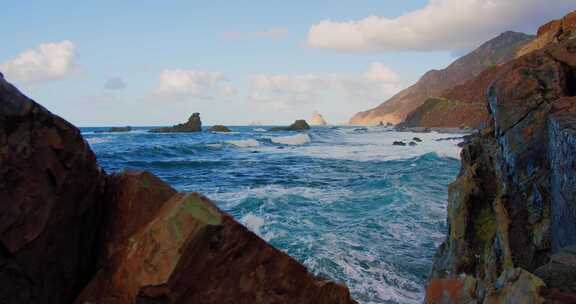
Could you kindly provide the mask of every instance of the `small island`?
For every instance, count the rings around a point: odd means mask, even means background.
[[[187,122],[175,125],[171,127],[165,127],[153,129],[149,130],[149,132],[156,133],[181,133],[198,132],[202,132],[202,125],[200,117],[200,113],[193,113],[190,117]]]
[[[215,125],[208,129],[209,132],[220,132],[227,133],[232,131],[227,127],[223,125]]]
[[[310,127],[306,121],[307,120],[296,120],[294,123],[289,126],[285,127],[274,127],[269,130],[271,131],[303,131],[308,130],[311,128]]]

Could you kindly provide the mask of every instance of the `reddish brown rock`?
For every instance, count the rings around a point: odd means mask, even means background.
[[[103,204],[101,190],[104,184],[104,176],[96,162],[95,157],[82,137],[79,130],[67,122],[51,113],[19,92],[16,88],[6,82],[0,74],[0,284],[0,298],[2,303],[70,303],[95,272],[96,257],[103,217]]]
[[[75,303],[105,303],[109,304],[132,303],[354,303],[346,287],[314,277],[300,264],[285,254],[274,248],[218,209],[207,199],[197,194],[178,193],[168,200],[157,213],[156,217],[142,230],[132,236],[123,249],[115,254],[110,263],[103,268]]]
[[[488,87],[486,99],[490,112],[490,126],[468,144],[462,151],[462,169],[456,182],[450,186],[448,208],[449,235],[436,254],[430,283],[439,280],[457,280],[463,276],[476,279],[478,301],[485,303],[543,303],[547,299],[567,298],[576,291],[570,281],[576,273],[565,265],[560,272],[557,264],[549,262],[552,253],[564,246],[575,246],[576,217],[571,210],[576,210],[576,170],[574,158],[576,154],[576,77],[576,38],[561,38],[545,46],[496,68],[493,75],[494,81]],[[452,288],[451,300],[464,296],[463,289]],[[561,295],[548,289],[545,284],[552,288],[560,288]],[[430,299],[436,298],[438,292],[429,294]],[[565,31],[558,37],[571,37]],[[471,82],[486,83],[481,79]],[[449,300],[453,304],[459,301]]]

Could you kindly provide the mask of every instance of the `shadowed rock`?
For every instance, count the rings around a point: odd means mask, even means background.
[[[175,125],[171,127],[166,127],[153,129],[148,132],[159,133],[179,133],[198,132],[202,132],[202,125],[200,117],[200,113],[193,113],[190,117],[186,123]]]
[[[223,125],[215,125],[208,129],[209,132],[231,132],[231,130],[225,126]]]
[[[271,131],[303,131],[308,130],[311,128],[310,127],[305,120],[296,120],[294,123],[287,127],[274,127],[269,130]]]

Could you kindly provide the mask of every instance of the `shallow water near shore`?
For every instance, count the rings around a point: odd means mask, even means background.
[[[314,127],[307,133],[283,132],[266,132],[267,127],[231,127],[232,133],[155,134],[147,132],[148,128],[138,128],[128,133],[94,133],[107,128],[80,128],[95,152],[102,167],[110,173],[128,168],[152,171],[179,190],[203,193],[261,237],[305,264],[315,273],[347,284],[356,300],[362,303],[420,303],[423,298],[423,290],[435,250],[445,235],[447,186],[457,175],[459,167],[457,140],[435,141],[455,134],[396,132],[388,128]],[[415,146],[392,146],[393,141],[410,141],[414,136],[423,140]]]

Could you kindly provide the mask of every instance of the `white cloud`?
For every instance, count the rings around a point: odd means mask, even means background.
[[[252,101],[266,103],[277,108],[288,108],[306,104],[317,103],[330,100],[343,100],[351,104],[355,103],[359,104],[382,99],[392,95],[400,89],[400,78],[397,73],[380,63],[372,63],[367,70],[360,74],[313,74],[291,75],[284,74],[270,75],[256,75],[251,78],[250,92],[249,97]]]
[[[26,83],[38,83],[46,81],[58,80],[63,78],[75,71],[76,67],[75,62],[75,46],[71,41],[66,40],[59,42],[43,43],[39,45],[37,49],[29,49],[19,54],[16,58],[0,64],[0,69],[8,79],[15,81],[20,81]]]
[[[159,84],[156,90],[157,95],[169,96],[175,98],[211,98],[221,96],[227,96],[234,95],[236,91],[222,73],[218,72],[199,71],[193,70],[176,69],[172,70],[163,70],[160,75],[159,80]]]
[[[258,38],[265,39],[278,39],[282,38],[287,34],[288,30],[285,28],[274,28],[267,30],[263,31],[251,32],[231,31],[223,33],[223,37],[228,40],[247,40],[260,39]]]
[[[574,0],[430,0],[424,8],[410,12],[395,18],[372,16],[359,20],[342,22],[329,20],[323,20],[309,29],[307,45],[314,48],[325,48],[348,52],[393,51],[400,51],[411,50],[421,51],[467,49],[474,47],[504,31],[511,30],[534,31],[536,27],[549,20],[560,17],[574,8]]]

